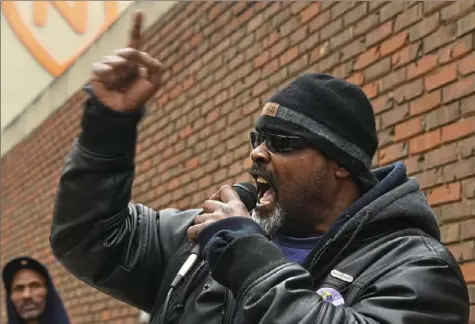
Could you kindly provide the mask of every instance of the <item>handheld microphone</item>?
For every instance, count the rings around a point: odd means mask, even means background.
[[[200,257],[200,247],[198,243],[196,243],[191,251],[189,256],[183,265],[178,272],[176,276],[170,285],[170,289],[167,295],[162,312],[162,323],[165,323],[165,319],[170,298],[172,293],[181,282],[196,262]],[[256,187],[252,184],[248,182],[240,182],[242,183],[237,183],[232,186],[233,190],[238,194],[240,199],[245,205],[247,210],[250,211],[256,206],[258,193]]]
[[[252,184],[247,182],[243,182],[232,185],[232,187],[236,192],[248,211],[251,211],[256,206],[258,193],[256,187]],[[196,243],[191,251],[190,255],[180,269],[177,275],[173,281],[171,285],[174,289],[179,284],[196,262],[199,258],[200,254],[200,247],[198,243]]]

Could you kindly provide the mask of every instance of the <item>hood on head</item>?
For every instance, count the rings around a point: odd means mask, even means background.
[[[22,269],[31,269],[43,275],[46,279],[48,292],[47,293],[45,309],[39,318],[39,323],[71,324],[69,318],[62,301],[55,287],[47,268],[42,264],[36,260],[26,256],[23,256],[12,260],[4,266],[2,273],[2,276],[4,287],[6,291],[6,305],[8,320],[8,324],[20,324],[24,322],[16,311],[10,297],[11,295],[11,284],[15,273]]]

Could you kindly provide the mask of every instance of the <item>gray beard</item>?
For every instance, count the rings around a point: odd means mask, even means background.
[[[272,214],[266,217],[261,217],[257,211],[252,212],[252,219],[259,224],[262,229],[267,235],[271,236],[275,235],[278,230],[280,229],[283,224],[284,220],[284,214],[282,209],[278,203],[276,206]]]

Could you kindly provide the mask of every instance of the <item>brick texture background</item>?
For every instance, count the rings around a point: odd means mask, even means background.
[[[410,174],[417,177],[438,217],[443,239],[460,263],[475,307],[475,2],[462,0],[454,2],[431,1],[357,2],[221,2],[179,3],[147,32],[145,49],[162,60],[168,68],[163,89],[156,94],[140,127],[140,139],[137,150],[137,168],[133,199],[157,208],[168,206],[197,207],[222,184],[249,179],[245,170],[249,165],[248,133],[260,109],[270,95],[300,73],[308,71],[328,72],[360,85],[373,102],[380,142],[380,147],[374,159],[374,167],[400,160],[404,161]],[[109,298],[76,280],[58,265],[50,253],[48,239],[54,197],[63,162],[78,132],[84,94],[78,90],[62,107],[2,159],[2,207],[1,228],[2,266],[9,259],[22,254],[33,255],[49,265],[74,323],[136,323],[137,311]]]

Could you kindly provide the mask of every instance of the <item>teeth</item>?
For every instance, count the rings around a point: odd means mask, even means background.
[[[270,203],[270,201],[266,200],[263,198],[262,197],[259,201],[260,204],[264,205]]]
[[[263,177],[259,176],[257,179],[257,182],[265,184],[269,184],[268,183]]]

